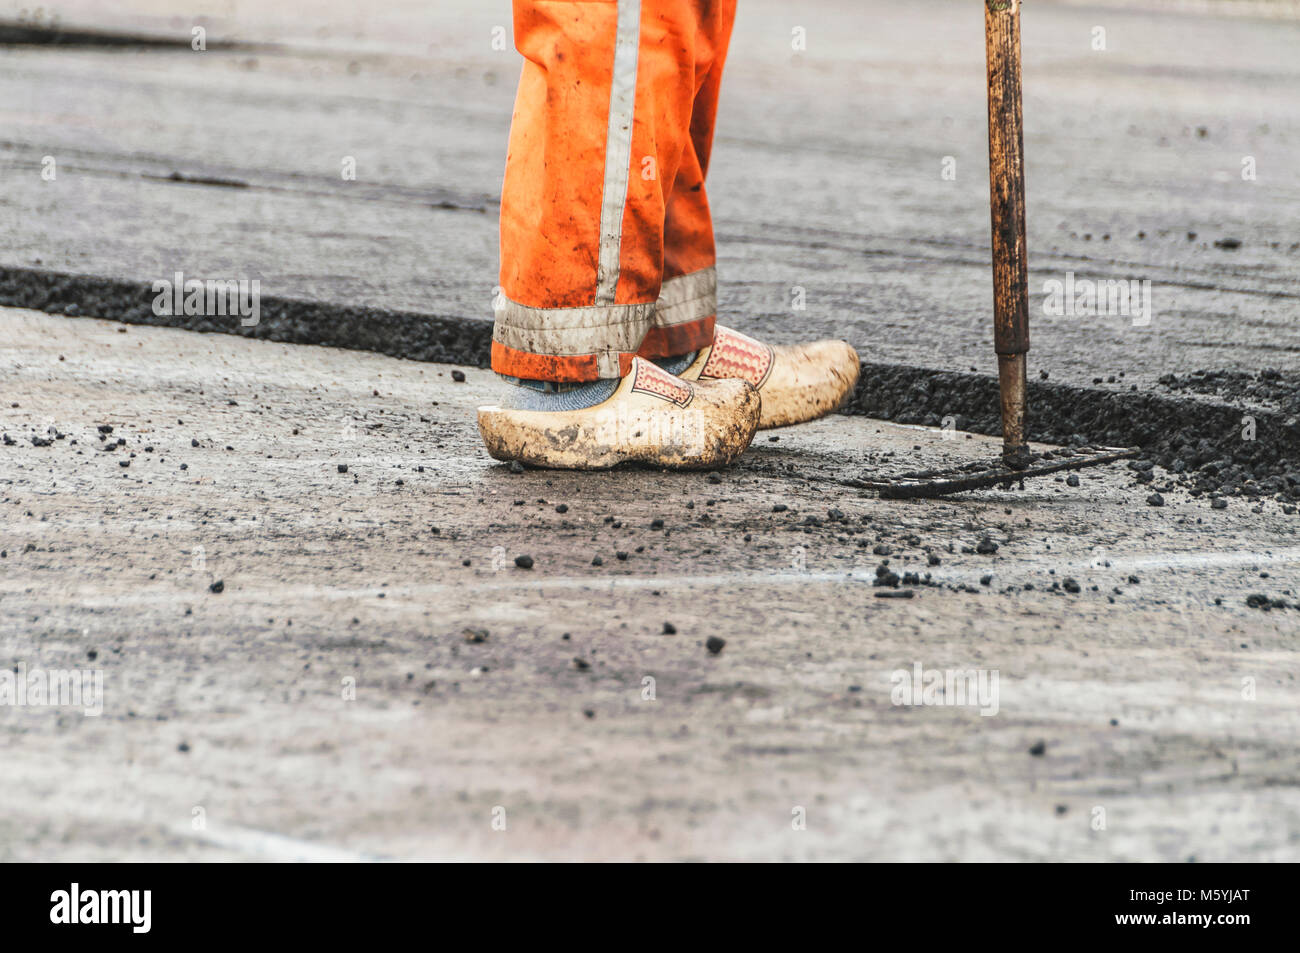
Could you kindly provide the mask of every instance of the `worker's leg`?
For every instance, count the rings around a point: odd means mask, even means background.
[[[717,301],[714,234],[705,183],[712,147],[721,81],[736,10],[736,0],[720,0],[707,6],[707,13],[701,16],[694,52],[694,91],[689,131],[667,201],[665,229],[663,282],[652,325],[638,353],[652,359],[670,359],[691,355],[712,342]],[[661,360],[661,365],[678,371],[690,362],[683,359],[680,367]]]
[[[695,49],[695,90],[688,138],[668,196],[664,243],[664,279],[651,325],[638,352],[670,372],[689,380],[744,379],[758,389],[762,400],[761,426],[770,427],[810,420],[830,412],[849,396],[858,377],[857,353],[843,341],[823,341],[800,345],[775,347],[715,324],[717,293],[714,237],[705,183],[711,155],[722,75],[736,8],[734,0],[719,0],[702,16]]]
[[[652,326],[664,269],[664,227],[669,190],[689,149],[701,11],[714,5],[694,0],[514,0],[516,43],[525,60],[513,119],[501,209],[501,271],[491,365],[504,376],[569,384],[623,376]]]
[[[736,380],[683,383],[636,354],[653,323],[664,270],[664,230],[669,194],[688,144],[697,85],[694,78],[702,21],[714,18],[706,0],[514,0],[515,40],[525,59],[513,119],[501,211],[501,276],[492,346],[492,369],[526,387],[509,407],[480,408],[479,428],[493,457],[548,466],[601,467],[629,459],[667,466],[714,466],[732,461],[748,445],[759,420],[759,401],[751,385]],[[698,347],[712,335],[702,329],[691,346]]]
[[[640,355],[670,372],[693,381],[741,379],[757,388],[762,398],[762,426],[794,425],[835,410],[848,397],[858,379],[858,353],[841,341],[820,341],[804,345],[771,347],[762,342],[715,324],[719,290],[715,266],[714,232],[705,185],[718,111],[718,98],[736,7],[735,0],[718,0],[701,17],[694,50],[694,93],[689,134],[668,195],[667,220],[664,224],[663,282],[649,331],[641,343]]]

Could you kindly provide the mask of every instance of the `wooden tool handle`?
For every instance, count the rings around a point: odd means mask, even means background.
[[[986,0],[985,20],[988,76],[990,186],[995,335],[995,350],[998,355],[1005,462],[1013,466],[1027,459],[1027,428],[1026,353],[1029,349],[1027,260],[1025,216],[1020,44],[1020,0]]]

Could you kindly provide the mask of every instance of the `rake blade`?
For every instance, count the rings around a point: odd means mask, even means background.
[[[1097,466],[1139,455],[1139,449],[1097,448],[1074,450],[1069,457],[1061,459],[1055,454],[1049,457],[1038,455],[1023,469],[1013,469],[1003,464],[970,464],[954,469],[921,471],[878,481],[867,480],[860,484],[863,488],[876,491],[881,499],[900,499],[931,498],[998,486],[1008,486],[1029,479],[1059,472]]]

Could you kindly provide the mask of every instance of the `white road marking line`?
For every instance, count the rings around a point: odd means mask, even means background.
[[[1090,561],[1074,561],[1063,565],[1052,563],[1049,558],[995,562],[969,569],[926,569],[936,581],[958,581],[968,578],[977,578],[989,572],[996,574],[1039,572],[1045,574],[1049,568],[1056,569],[1058,578],[1066,572],[1127,574],[1137,570],[1225,569],[1246,566],[1300,563],[1300,549],[1290,549],[1269,553],[1238,552],[1211,554],[1159,553],[1140,558],[1109,558],[1107,566],[1096,566]],[[438,586],[437,591],[471,588],[476,591],[531,589],[585,589],[611,588],[649,589],[699,585],[734,586],[754,585],[769,586],[848,581],[861,582],[875,580],[873,568],[825,572],[807,572],[787,571],[770,573],[738,572],[693,576],[644,576],[597,579],[564,577],[528,581],[522,580],[474,585]]]
[[[344,863],[365,863],[382,861],[383,858],[362,854],[328,845],[302,841],[282,835],[252,829],[226,825],[195,830],[189,824],[175,828],[178,832],[219,847],[270,860],[291,862]]]
[[[309,596],[314,599],[338,600],[372,598],[380,591],[390,596],[418,596],[468,592],[572,590],[601,591],[704,587],[787,586],[842,582],[862,583],[875,581],[874,567],[829,571],[733,572],[702,575],[667,575],[655,576],[514,578],[498,582],[437,583],[393,586],[386,589],[318,586],[277,586],[273,592],[277,599]],[[985,574],[1047,574],[1048,569],[1055,569],[1058,580],[1069,573],[1125,575],[1134,571],[1231,569],[1252,566],[1300,564],[1300,549],[1289,549],[1266,553],[1239,551],[1204,555],[1191,553],[1158,553],[1136,558],[1106,557],[1110,565],[1098,567],[1088,560],[1057,564],[1046,558],[993,561],[968,569],[938,568],[920,569],[938,583],[976,580]],[[128,604],[157,603],[172,604],[179,597],[175,591],[112,595],[101,602],[77,594],[82,606],[118,608]],[[0,593],[18,595],[28,588],[14,579],[9,586],[0,581]],[[258,590],[243,590],[253,596]]]

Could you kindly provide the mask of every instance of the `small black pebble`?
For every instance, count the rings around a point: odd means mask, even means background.
[[[224,591],[224,580],[219,580],[212,583],[209,587],[210,593],[219,594]]]
[[[716,636],[710,636],[706,642],[706,647],[709,652],[716,655],[722,651],[726,644],[726,640]]]

